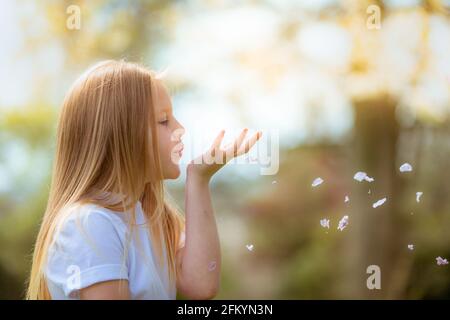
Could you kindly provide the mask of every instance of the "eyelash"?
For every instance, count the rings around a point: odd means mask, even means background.
[[[168,121],[169,120],[166,120],[158,122],[163,125],[167,125]]]

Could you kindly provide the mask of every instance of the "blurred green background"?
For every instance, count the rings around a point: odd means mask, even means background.
[[[0,40],[0,299],[23,299],[33,244],[47,200],[54,149],[57,116],[65,93],[79,74],[98,60],[112,58],[143,63],[155,70],[167,70],[167,84],[172,94],[175,114],[189,132],[203,130],[204,136],[212,137],[222,128],[248,127],[254,129],[278,130],[280,139],[280,164],[278,174],[270,176],[259,175],[258,165],[230,165],[217,174],[212,183],[213,196],[223,255],[222,285],[217,298],[256,299],[413,299],[450,298],[450,268],[436,265],[436,257],[450,258],[450,121],[450,0],[393,0],[387,1],[339,0],[290,1],[286,0],[237,1],[203,0],[181,1],[22,1],[2,1]],[[381,290],[368,290],[366,267],[377,264],[381,269]],[[81,28],[72,30],[66,25],[69,5],[80,6]],[[167,184],[179,205],[184,206],[184,176]],[[363,170],[376,180],[371,183],[354,181],[353,174]],[[367,9],[374,4],[380,10],[381,28],[373,28],[373,11]],[[342,232],[336,230],[339,219],[345,215],[350,217],[349,226]],[[413,166],[413,172],[399,173],[399,167],[405,161]],[[324,218],[331,219],[331,229],[323,229],[318,221]],[[317,176],[325,179],[322,185],[312,189],[311,183]],[[388,201],[374,210],[371,204],[386,196]],[[421,201],[416,201],[417,191],[424,192]],[[408,250],[407,244],[414,244],[414,251]],[[255,245],[251,251],[245,247],[249,244]]]

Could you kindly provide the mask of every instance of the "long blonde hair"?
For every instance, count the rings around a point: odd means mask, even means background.
[[[112,210],[125,212],[130,209],[135,222],[134,204],[140,200],[151,231],[152,239],[162,263],[163,245],[166,249],[169,278],[172,282],[176,277],[175,255],[180,233],[184,226],[184,217],[165,197],[162,172],[158,149],[154,96],[156,73],[134,63],[108,60],[95,65],[78,79],[65,97],[58,125],[56,148],[49,199],[34,249],[33,258],[26,299],[51,299],[44,272],[49,247],[52,242],[58,223],[62,218],[66,206],[73,204],[93,203]],[[121,194],[126,196],[120,201],[112,201],[105,193],[110,194]]]

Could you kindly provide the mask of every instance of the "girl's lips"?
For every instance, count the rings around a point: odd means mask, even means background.
[[[174,150],[174,152],[176,152],[180,154],[180,156],[181,156],[184,149],[184,145],[181,145],[177,146]]]

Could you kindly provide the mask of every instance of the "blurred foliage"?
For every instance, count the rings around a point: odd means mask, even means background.
[[[36,238],[40,220],[45,209],[48,193],[50,178],[49,166],[33,166],[33,160],[44,154],[50,159],[53,149],[55,126],[55,109],[49,106],[37,104],[20,108],[14,108],[7,111],[2,111],[0,122],[1,131],[0,138],[1,154],[4,158],[10,144],[24,145],[29,168],[13,176],[13,180],[6,192],[0,194],[0,264],[2,272],[0,274],[0,298],[18,298],[23,297],[26,279],[29,271],[33,244]],[[36,175],[37,170],[44,170],[44,173],[31,190],[23,185],[29,185],[31,180],[30,175]]]

